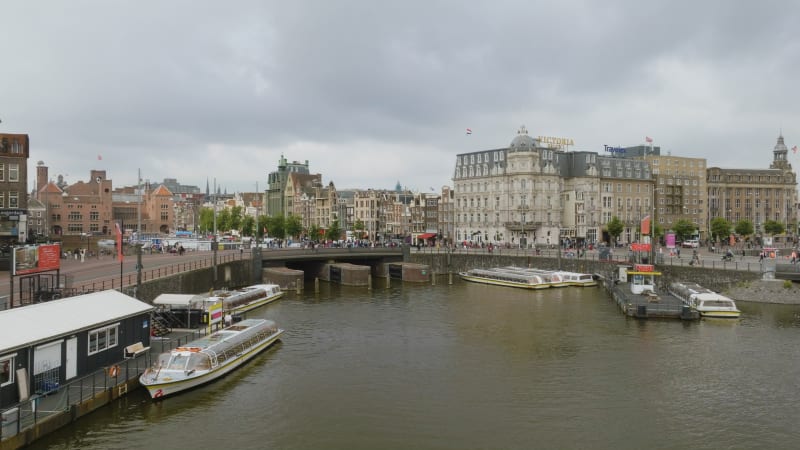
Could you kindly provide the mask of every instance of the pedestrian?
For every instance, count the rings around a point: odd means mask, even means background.
[[[759,261],[760,263],[763,262],[764,256],[764,251],[762,250],[759,254]]]

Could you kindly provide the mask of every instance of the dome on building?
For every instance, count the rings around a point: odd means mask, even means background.
[[[536,146],[533,138],[529,136],[527,130],[523,124],[519,130],[516,137],[514,138],[509,146],[509,152],[522,152],[534,150]]]
[[[777,142],[774,148],[775,153],[776,152],[787,152],[788,150],[784,142],[784,138],[781,133],[778,138]]]

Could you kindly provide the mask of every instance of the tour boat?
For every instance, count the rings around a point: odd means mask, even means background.
[[[227,290],[215,291],[205,299],[206,304],[212,304],[221,301],[225,312],[236,313],[246,312],[271,302],[285,295],[278,284],[258,284],[230,291]]]
[[[739,318],[741,314],[733,300],[725,296],[703,287],[696,283],[682,282],[672,282],[669,287],[669,292],[676,297],[680,299],[688,306],[699,313],[701,317],[718,318]]]
[[[146,388],[153,400],[176,394],[212,381],[225,375],[248,361],[278,340],[283,332],[271,321],[263,319],[245,319],[233,325],[159,355],[157,362],[140,376],[140,384]]]
[[[492,270],[509,271],[516,273],[536,275],[542,278],[545,283],[549,284],[550,287],[565,287],[569,285],[558,272],[539,269],[513,266],[508,266]]]
[[[462,279],[467,281],[485,284],[530,289],[542,289],[549,288],[550,284],[540,275],[531,273],[523,273],[511,270],[499,268],[493,269],[472,269],[466,272],[460,272],[459,275]]]
[[[562,278],[567,285],[572,286],[588,287],[593,286],[597,286],[597,282],[593,275],[580,273],[571,272],[557,271],[557,272]]]

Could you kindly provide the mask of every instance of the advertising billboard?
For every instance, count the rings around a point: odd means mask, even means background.
[[[15,248],[12,254],[12,275],[21,275],[60,269],[60,244],[46,244],[44,245],[33,245]]]

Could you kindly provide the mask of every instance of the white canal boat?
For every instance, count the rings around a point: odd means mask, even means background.
[[[496,268],[494,269],[472,269],[466,272],[460,272],[459,275],[463,280],[478,283],[501,286],[529,289],[542,289],[549,288],[550,284],[540,275],[531,273],[520,273],[522,272],[506,269]]]
[[[699,313],[701,317],[716,318],[739,318],[741,314],[733,300],[725,296],[703,287],[696,283],[682,282],[672,282],[669,287],[669,292],[682,301],[688,306]]]
[[[589,274],[570,272],[560,271],[555,272],[560,275],[565,283],[570,286],[589,287],[598,285],[597,281],[593,275]]]
[[[245,319],[233,325],[159,355],[157,362],[140,376],[139,383],[147,389],[152,398],[157,399],[172,395],[205,384],[223,376],[245,363],[278,340],[283,332],[272,321],[261,319]]]

